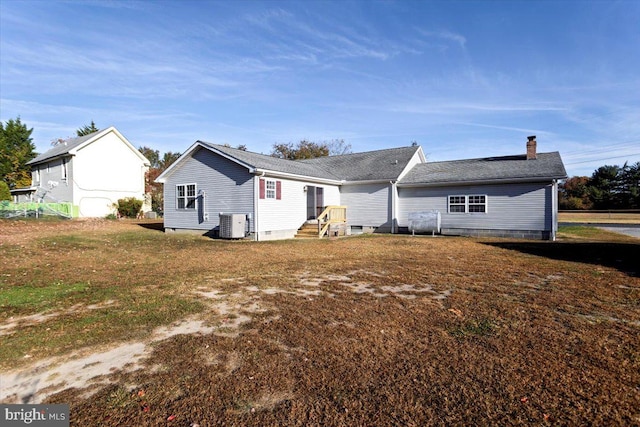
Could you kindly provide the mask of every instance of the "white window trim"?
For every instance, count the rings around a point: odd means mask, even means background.
[[[461,214],[487,214],[489,210],[488,209],[488,195],[484,194],[470,194],[466,195],[460,194],[453,194],[447,196],[447,212],[454,215]],[[451,197],[457,197],[464,198],[464,212],[451,212]],[[471,205],[477,206],[482,204],[484,207],[484,212],[470,212],[469,207]],[[470,203],[470,197],[484,197],[484,203]],[[453,206],[462,206],[462,203],[454,203]]]
[[[273,199],[275,200],[277,196],[276,195],[277,187],[276,180],[265,179],[265,199]]]
[[[181,211],[190,211],[197,210],[198,205],[197,188],[197,183],[185,183],[183,184],[175,184],[175,209]],[[189,186],[194,186],[194,193],[193,197],[194,201],[193,207],[188,207],[189,203],[188,202],[190,198],[187,192]],[[184,196],[180,197],[178,196],[179,192],[178,187],[184,187]],[[184,203],[184,207],[179,207],[179,199],[183,198],[185,202]]]

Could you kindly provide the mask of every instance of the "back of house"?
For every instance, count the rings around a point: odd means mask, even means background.
[[[557,228],[557,181],[567,177],[559,152],[537,153],[536,137],[529,137],[526,152],[517,155],[442,162],[427,162],[420,146],[411,146],[296,161],[286,160],[209,143],[197,141],[169,168],[156,181],[164,183],[164,223],[166,231],[192,231],[204,234],[219,235],[221,215],[234,214],[244,217],[245,236],[258,240],[293,238],[305,223],[314,222],[327,208],[340,207],[346,211],[347,234],[370,232],[408,232],[410,215],[422,212],[438,212],[442,234],[521,237],[541,239],[554,239]]]

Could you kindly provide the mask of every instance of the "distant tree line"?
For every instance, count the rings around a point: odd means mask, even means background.
[[[159,150],[154,150],[146,146],[139,147],[139,151],[149,160],[150,166],[145,178],[145,193],[150,194],[151,200],[152,210],[161,214],[163,213],[163,204],[164,200],[163,191],[163,184],[154,182],[158,176],[179,158],[180,153],[172,152],[167,152],[161,155],[160,154]]]
[[[621,209],[640,209],[640,161],[630,165],[626,162],[623,166],[611,165],[605,165],[594,171],[591,177],[581,176],[575,176],[567,179],[559,185],[559,208],[565,210],[586,210],[593,209],[598,210]]]
[[[332,155],[339,155],[346,154],[351,152],[351,146],[342,139],[335,139],[328,141],[316,142],[303,139],[296,144],[292,143],[274,143],[271,156],[284,159],[293,160],[300,160],[327,156]]]

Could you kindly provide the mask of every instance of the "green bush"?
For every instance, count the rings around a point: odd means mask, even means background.
[[[119,216],[123,217],[132,218],[136,218],[140,212],[144,201],[137,199],[133,197],[127,197],[129,198],[119,199],[117,205],[116,203],[116,208],[118,212]]]
[[[0,201],[7,200],[11,201],[11,195],[9,187],[7,183],[3,181],[0,181]]]

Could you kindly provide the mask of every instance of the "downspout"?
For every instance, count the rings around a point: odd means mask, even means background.
[[[391,196],[391,234],[395,234],[396,232],[397,214],[396,209],[397,211],[397,185],[396,181],[390,181],[391,187],[390,186]]]
[[[255,240],[260,242],[259,233],[259,203],[260,199],[259,195],[260,191],[260,178],[265,177],[265,171],[263,171],[259,174],[254,175],[259,179],[254,179],[254,226]]]
[[[552,182],[552,207],[551,205],[552,213],[552,227],[550,239],[552,241],[556,241],[556,235],[558,227],[558,189],[557,180],[554,179]]]

